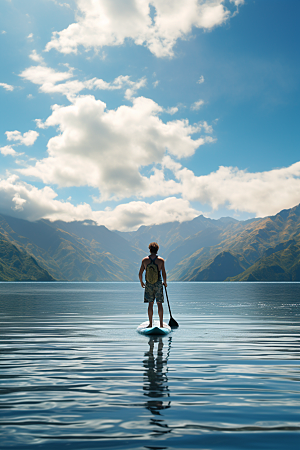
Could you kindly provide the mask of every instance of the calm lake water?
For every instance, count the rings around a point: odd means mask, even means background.
[[[170,283],[168,290],[173,316],[181,325],[168,336],[155,339],[139,335],[136,331],[137,326],[147,318],[142,289],[138,283],[0,283],[1,345],[1,390],[0,401],[1,449],[17,448],[22,449],[206,449],[299,449],[300,435],[300,347],[299,343],[300,317],[300,283]]]

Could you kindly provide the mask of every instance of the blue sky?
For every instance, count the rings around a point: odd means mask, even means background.
[[[240,219],[270,215],[300,203],[299,118],[299,1],[295,0],[152,0],[26,0],[2,0],[0,24],[1,55],[0,90],[1,113],[0,130],[0,212],[35,221],[43,217],[70,221],[91,219],[112,229],[136,229],[139,225],[191,219],[200,214],[214,218],[230,216]]]

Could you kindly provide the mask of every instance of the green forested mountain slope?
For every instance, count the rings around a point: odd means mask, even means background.
[[[213,246],[205,245],[201,248],[195,245],[194,251],[180,261],[175,266],[170,272],[170,280],[189,281],[195,278],[207,265],[212,263],[215,257],[219,254],[225,251],[237,256],[240,261],[242,267],[247,268],[264,256],[264,252],[269,248],[285,242],[298,236],[300,232],[300,205],[291,209],[282,211],[274,216],[248,222],[240,222],[227,227],[219,233],[219,243]],[[180,245],[186,246],[191,237]],[[226,278],[224,273],[224,280]]]
[[[75,222],[68,222],[58,221],[52,222],[44,220],[43,222],[47,225],[52,227],[57,230],[61,230],[74,236],[76,239],[84,244],[88,244],[99,249],[104,252],[108,253],[122,259],[134,262],[136,263],[137,259],[141,256],[141,251],[130,243],[116,232],[111,231],[102,225],[96,225],[93,221]]]
[[[111,231],[90,221],[65,223],[61,221],[53,222],[42,220],[34,223],[2,215],[0,219],[0,235],[20,250],[35,258],[38,264],[57,280],[76,281],[137,281],[140,259],[148,253],[148,244],[152,241],[157,241],[160,246],[159,255],[165,257],[169,280],[182,281],[265,280],[296,280],[298,276],[300,225],[300,205],[289,210],[284,210],[274,216],[246,221],[239,221],[229,218],[214,220],[200,216],[191,221],[181,223],[176,222],[148,227],[144,226],[135,231],[127,233]]]
[[[197,262],[198,266],[203,264],[206,265],[208,261],[213,259],[218,254],[224,250],[230,249],[230,245],[223,245],[224,241],[228,240],[230,236],[234,238],[252,223],[255,221],[252,221],[233,223],[215,221],[213,225],[183,240],[175,249],[171,251],[167,257],[167,261],[168,269],[173,273],[173,267],[175,274],[178,269],[185,271],[194,266],[194,257],[197,257]],[[185,268],[183,270],[182,261],[187,259],[187,264],[184,263]],[[178,267],[175,265],[179,264]]]
[[[42,269],[37,263],[34,258],[22,251],[12,244],[4,239],[0,235],[0,281],[53,281],[53,279],[46,270]]]
[[[189,281],[222,281],[229,276],[237,275],[244,271],[247,266],[247,264],[240,255],[235,255],[228,251],[224,251],[219,254],[201,270],[197,269],[197,268],[190,274]]]
[[[76,223],[71,224],[70,230],[74,232],[74,228],[82,229],[81,237],[62,228],[68,229],[68,223],[53,223],[46,221],[31,222],[6,216],[0,216],[0,231],[6,239],[35,258],[41,267],[47,270],[56,280],[77,281],[128,281],[137,280],[137,275],[141,251],[132,247],[127,241],[104,227],[97,227],[90,224]],[[91,230],[90,236],[87,236],[90,227],[98,229],[98,234]]]
[[[229,277],[226,281],[300,281],[300,237],[296,239],[290,240],[273,248],[266,251],[264,256],[246,270],[238,275]]]

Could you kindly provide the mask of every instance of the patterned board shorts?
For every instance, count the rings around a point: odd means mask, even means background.
[[[162,281],[160,280],[154,284],[146,283],[144,295],[144,303],[149,303],[154,302],[155,298],[157,303],[162,303],[164,302]]]

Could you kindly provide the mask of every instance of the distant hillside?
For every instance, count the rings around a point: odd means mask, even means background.
[[[157,241],[160,246],[159,255],[165,258],[169,281],[266,281],[299,280],[300,205],[297,206],[269,217],[240,221],[230,218],[214,220],[200,216],[182,223],[176,222],[150,226],[142,226],[138,230],[127,233],[112,231],[91,221],[71,222],[41,220],[34,223],[0,214],[0,238],[12,244],[17,250],[33,257],[39,266],[57,280],[72,281],[137,281],[141,259],[148,253],[148,246],[151,241]],[[24,275],[27,269],[20,266],[20,271]]]
[[[117,232],[123,237],[129,241],[133,245],[147,252],[149,243],[155,241],[159,243],[160,247],[159,253],[165,258],[168,258],[169,254],[183,244],[186,240],[199,233],[206,231],[202,236],[208,236],[216,229],[222,229],[229,225],[240,223],[236,220],[228,217],[216,220],[204,217],[202,214],[192,220],[183,222],[181,223],[177,221],[158,225],[146,226],[141,226],[137,231],[129,232]],[[170,258],[172,266],[173,268],[172,258]],[[189,253],[188,249],[184,254]]]
[[[79,222],[68,223],[60,222],[53,223],[43,220],[36,222],[31,222],[2,215],[0,219],[0,232],[6,240],[35,258],[40,266],[49,272],[54,279],[65,281],[137,281],[137,275],[142,254],[140,250],[135,248],[116,233],[110,231],[104,227],[94,225],[93,223]]]
[[[0,237],[0,281],[53,281],[53,279],[46,270],[42,269],[31,256],[19,250],[13,245]]]
[[[186,281],[190,281],[195,278],[195,273],[199,273],[219,255],[223,252],[229,252],[233,255],[240,255],[239,259],[241,266],[247,269],[265,256],[265,252],[272,247],[282,244],[291,239],[295,238],[300,235],[300,205],[289,210],[280,211],[277,215],[252,221],[240,222],[230,225],[219,231],[218,244],[212,245],[203,242],[203,246],[197,245],[196,240],[194,249],[172,268],[169,275],[170,280]],[[191,240],[195,240],[196,234],[194,237],[190,237],[181,243],[181,247],[188,247]],[[233,274],[227,277],[233,279],[237,274]],[[206,281],[214,281],[209,276]],[[167,263],[172,255],[170,253]],[[225,272],[223,280],[226,279]],[[184,252],[178,248],[181,253]]]
[[[296,240],[290,240],[285,243],[280,244],[266,251],[264,256],[246,270],[236,276],[228,278],[228,281],[300,281],[300,237]]]
[[[228,276],[232,276],[234,274],[238,275],[245,270],[245,266],[247,267],[247,263],[245,264],[245,261],[241,262],[239,257],[229,252],[225,251],[217,255],[205,268],[201,269],[196,268],[190,277],[189,281],[224,281]]]

